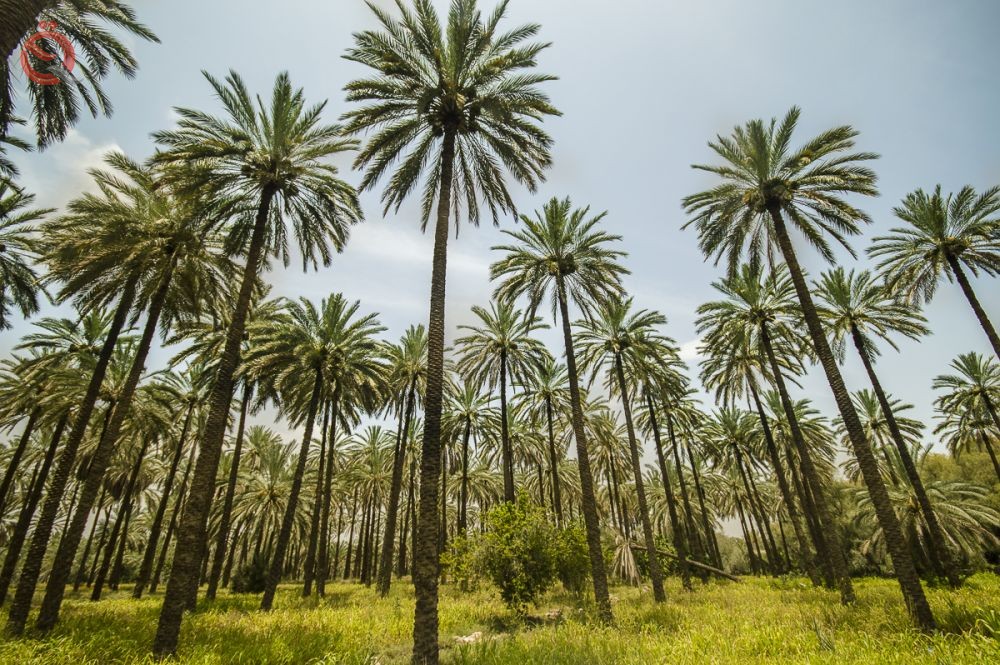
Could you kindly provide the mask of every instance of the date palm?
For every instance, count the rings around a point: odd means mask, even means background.
[[[657,327],[666,325],[666,317],[656,312],[632,309],[633,299],[607,302],[592,318],[576,323],[578,331],[574,343],[580,350],[580,368],[591,373],[594,378],[604,370],[608,376],[608,385],[614,388],[622,404],[628,438],[633,476],[640,520],[642,525],[654,598],[657,603],[665,601],[662,576],[642,475],[641,457],[632,414],[632,401],[636,386],[636,376],[647,361],[667,355],[674,342],[655,331]]]
[[[525,385],[532,374],[538,370],[546,354],[543,344],[532,335],[536,330],[549,327],[536,317],[527,317],[510,302],[492,302],[489,309],[474,305],[473,310],[481,325],[463,325],[458,328],[469,333],[455,341],[461,353],[456,366],[458,372],[474,383],[499,392],[500,414],[501,467],[504,480],[504,500],[512,503],[515,499],[513,452],[509,435],[510,420],[508,409],[508,386],[516,384]]]
[[[337,177],[337,169],[326,160],[355,147],[355,142],[342,138],[339,127],[322,123],[321,117],[325,103],[307,107],[302,89],[296,90],[285,72],[276,78],[269,104],[257,97],[256,104],[239,75],[232,71],[223,82],[205,74],[224,108],[225,118],[179,107],[179,128],[153,135],[163,150],[155,157],[159,164],[178,166],[178,191],[196,191],[212,201],[214,212],[227,221],[228,249],[245,256],[245,264],[210,400],[210,409],[200,445],[190,491],[178,531],[178,545],[160,616],[152,651],[161,656],[176,653],[183,611],[197,584],[201,561],[207,549],[207,525],[240,356],[240,349],[254,286],[268,254],[280,254],[287,262],[289,241],[286,225],[290,225],[304,266],[330,263],[332,246],[338,252],[346,242],[350,226],[362,219],[355,190]]]
[[[62,82],[58,85],[39,85],[31,81],[27,83],[39,146],[44,146],[65,138],[67,132],[79,119],[80,106],[84,106],[95,118],[100,114],[111,116],[112,104],[101,84],[114,68],[129,79],[136,75],[138,64],[127,43],[106,26],[148,41],[160,42],[154,33],[139,21],[130,3],[119,0],[0,0],[0,64],[0,136],[5,136],[14,118],[15,110],[11,64],[17,60],[12,57],[23,40],[38,30],[40,21],[55,21],[57,31],[67,36],[74,45],[77,57],[76,66],[72,72],[56,64],[32,58],[34,67],[39,71],[56,75]],[[50,45],[43,40],[43,48]]]
[[[1000,434],[1000,414],[997,409],[1000,402],[1000,363],[979,353],[960,354],[950,365],[955,373],[936,377],[933,383],[933,389],[945,391],[936,401],[937,408],[944,413],[960,415],[968,421],[966,428],[973,422],[985,421],[992,425],[992,437],[986,434],[982,425],[977,428],[983,431],[982,442],[989,453],[1000,478],[1000,465],[997,461],[991,438],[995,440]]]
[[[557,362],[550,354],[546,352],[543,362],[528,378],[528,383],[520,396],[523,406],[523,411],[528,417],[540,420],[544,418],[546,428],[548,447],[548,461],[552,494],[551,499],[558,526],[563,523],[563,504],[559,468],[565,452],[560,444],[557,448],[556,437],[556,426],[561,428],[562,418],[569,410],[569,392],[567,371],[565,365]]]
[[[860,233],[859,224],[871,222],[869,216],[843,199],[844,194],[876,195],[875,174],[864,163],[878,157],[871,153],[853,151],[857,132],[848,125],[829,129],[794,150],[790,147],[800,110],[793,107],[781,122],[755,120],[735,129],[730,137],[720,136],[708,145],[726,162],[721,166],[695,166],[720,177],[724,181],[712,189],[684,198],[684,207],[693,217],[685,226],[695,225],[699,233],[699,244],[704,254],[718,261],[725,257],[730,274],[734,272],[745,254],[753,266],[760,266],[766,257],[773,265],[778,251],[791,277],[813,346],[836,401],[880,521],[907,608],[918,627],[927,631],[934,628],[934,619],[916,571],[912,554],[908,551],[884,483],[832,351],[791,240],[789,224],[828,262],[834,259],[828,236],[851,252],[846,236]]]
[[[978,194],[971,186],[965,186],[956,194],[943,195],[939,184],[930,194],[920,189],[908,194],[893,213],[909,226],[891,229],[890,235],[875,238],[868,254],[881,260],[878,266],[890,287],[913,301],[930,302],[942,277],[957,281],[984,331],[996,355],[1000,359],[1000,337],[973,290],[967,271],[974,276],[984,275],[994,277],[1000,274],[1000,187],[994,187]]]
[[[499,282],[494,295],[498,301],[513,301],[522,296],[528,299],[528,315],[532,317],[547,296],[550,300],[554,319],[557,314],[562,328],[569,383],[573,433],[576,443],[584,515],[596,602],[602,619],[610,621],[612,616],[600,536],[600,528],[594,483],[584,423],[583,400],[581,393],[569,313],[571,302],[588,315],[595,306],[623,296],[621,277],[629,272],[618,262],[626,254],[613,246],[622,238],[602,230],[598,226],[607,213],[591,214],[588,207],[574,209],[570,200],[553,198],[533,217],[521,215],[521,230],[505,232],[515,243],[492,248],[505,254],[491,266],[491,279]]]
[[[437,518],[443,376],[444,327],[447,245],[450,223],[462,204],[472,224],[478,223],[482,199],[496,223],[499,215],[514,209],[504,173],[534,192],[550,162],[551,139],[539,126],[545,116],[559,114],[538,87],[554,77],[533,72],[537,55],[549,45],[525,43],[539,32],[538,25],[526,25],[504,33],[499,29],[508,4],[505,0],[485,18],[474,0],[453,0],[444,26],[430,0],[415,0],[412,9],[397,0],[398,19],[369,1],[381,29],[356,33],[354,46],[344,57],[373,70],[373,76],[347,84],[347,100],[360,105],[345,116],[350,132],[374,132],[355,162],[364,172],[360,190],[373,189],[384,176],[389,177],[381,198],[387,210],[399,207],[422,182],[421,203],[422,226],[426,228],[436,203],[429,325],[428,380],[421,461],[420,508],[415,570],[416,604],[413,661],[418,664],[438,662],[437,631]]]
[[[34,224],[55,210],[31,208],[35,197],[0,179],[0,329],[11,328],[11,309],[16,308],[25,319],[39,311],[38,293],[41,289],[39,277],[33,264],[37,254],[37,239]]]
[[[875,339],[882,341],[898,350],[890,335],[899,334],[914,340],[928,332],[924,317],[911,306],[898,299],[868,271],[848,272],[839,267],[822,274],[816,285],[820,315],[826,324],[834,352],[843,359],[849,338],[862,362],[884,416],[887,429],[927,524],[931,559],[936,573],[947,578],[951,586],[958,587],[959,580],[943,534],[910,453],[910,449],[873,365],[874,359],[879,353]],[[873,419],[869,417],[861,420],[871,423]],[[874,446],[876,442],[869,436]]]
[[[460,438],[461,442],[460,462],[461,468],[461,477],[459,493],[458,523],[458,532],[464,535],[468,526],[468,508],[470,489],[469,475],[473,452],[470,447],[474,439],[481,440],[498,430],[499,415],[493,404],[492,396],[482,393],[478,384],[468,381],[459,382],[453,381],[449,386],[443,418],[443,427],[445,431]]]

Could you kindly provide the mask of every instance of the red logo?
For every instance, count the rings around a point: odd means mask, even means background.
[[[39,31],[27,38],[21,51],[20,58],[22,68],[31,81],[39,85],[48,86],[59,84],[63,81],[55,74],[48,72],[40,72],[33,67],[29,54],[38,60],[47,63],[56,60],[57,54],[42,47],[38,42],[53,42],[61,49],[63,56],[61,62],[62,68],[71,73],[75,65],[75,50],[69,39],[63,34],[57,31],[58,23],[50,21],[39,22]]]

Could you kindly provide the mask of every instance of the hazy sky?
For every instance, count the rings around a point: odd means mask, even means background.
[[[941,183],[949,192],[969,183],[979,190],[1000,183],[1000,133],[997,129],[1000,3],[993,0],[938,2],[907,0],[816,2],[765,0],[614,1],[580,0],[510,0],[508,26],[534,21],[542,25],[541,39],[554,43],[540,58],[540,70],[560,77],[544,88],[564,115],[545,123],[555,140],[554,165],[536,196],[514,186],[513,194],[521,212],[531,212],[553,196],[571,196],[575,203],[609,211],[606,226],[623,236],[632,275],[625,281],[638,306],[662,311],[669,319],[668,333],[681,344],[686,359],[696,363],[695,307],[715,295],[710,284],[721,272],[703,261],[693,231],[682,231],[681,197],[711,185],[714,179],[689,167],[712,159],[706,141],[751,118],[783,115],[792,104],[802,106],[799,140],[845,122],[860,130],[859,149],[879,152],[880,198],[858,202],[875,220],[865,236],[852,240],[861,260],[839,255],[845,266],[869,266],[863,254],[872,237],[896,224],[890,210],[908,191]],[[17,156],[26,188],[38,194],[40,204],[58,207],[87,187],[86,168],[98,165],[104,152],[116,147],[139,159],[151,154],[150,132],[172,126],[174,105],[215,112],[219,107],[199,72],[203,69],[222,77],[230,67],[242,73],[252,90],[267,94],[277,73],[286,69],[311,101],[329,100],[326,118],[333,123],[346,110],[341,87],[363,69],[341,58],[355,31],[375,26],[371,12],[361,0],[170,0],[135,0],[140,17],[161,37],[162,45],[131,42],[142,68],[134,81],[113,77],[106,87],[117,109],[112,119],[84,120],[65,142],[40,154]],[[315,300],[338,290],[379,315],[394,340],[412,323],[426,323],[432,238],[421,235],[414,205],[383,218],[377,190],[361,197],[368,223],[356,228],[344,253],[317,274],[275,265],[270,277],[278,294]],[[926,313],[935,334],[918,343],[902,342],[900,355],[890,351],[877,364],[887,390],[916,407],[912,414],[930,423],[933,415],[931,382],[960,351],[988,351],[988,345],[957,285],[944,283]],[[487,270],[501,232],[487,224],[477,229],[466,225],[450,248],[447,321],[450,339],[457,324],[470,322],[469,306],[486,301],[491,291]],[[836,410],[818,368],[795,394],[810,397],[829,416]],[[974,282],[987,311],[1000,323],[1000,296],[995,281]],[[851,357],[844,370],[851,389],[867,387],[861,367]],[[0,352],[5,353],[30,326],[22,323],[0,334]],[[813,252],[800,245],[802,263],[815,274],[824,267]],[[360,181],[344,159],[341,172],[351,183]],[[557,337],[545,336],[557,353]],[[167,356],[154,353],[154,366]]]

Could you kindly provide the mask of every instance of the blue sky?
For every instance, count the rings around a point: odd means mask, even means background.
[[[520,211],[529,213],[554,195],[609,212],[605,224],[622,237],[632,275],[625,282],[640,307],[660,310],[669,318],[667,333],[677,340],[689,362],[696,362],[695,307],[714,296],[710,284],[721,272],[703,260],[692,231],[682,231],[681,197],[712,185],[712,177],[692,170],[690,164],[712,159],[706,141],[753,117],[782,116],[792,104],[802,106],[799,139],[845,122],[860,130],[859,148],[879,153],[880,198],[858,202],[875,220],[864,236],[853,241],[861,260],[840,253],[842,265],[863,267],[870,238],[896,224],[890,210],[909,190],[941,184],[949,192],[969,183],[979,190],[1000,183],[1000,133],[996,130],[999,3],[992,0],[941,2],[902,0],[825,2],[713,0],[654,2],[638,0],[511,0],[508,24],[541,23],[541,39],[554,43],[540,58],[540,69],[560,78],[545,88],[564,116],[545,123],[555,140],[553,169],[537,195],[513,188]],[[375,26],[362,0],[286,0],[279,2],[224,0],[135,1],[140,17],[159,34],[163,44],[132,43],[142,69],[134,81],[113,77],[106,87],[116,107],[114,118],[82,121],[67,141],[44,152],[18,157],[24,184],[44,205],[59,207],[88,186],[85,169],[99,165],[103,152],[118,148],[139,159],[152,153],[150,132],[171,126],[173,105],[218,110],[200,70],[223,76],[230,67],[240,72],[253,90],[267,94],[276,73],[287,69],[312,101],[328,99],[327,118],[332,123],[346,108],[341,87],[363,70],[339,56],[352,44],[352,32]],[[383,217],[376,190],[362,197],[367,220],[330,268],[303,275],[300,265],[276,266],[269,275],[278,294],[316,300],[337,290],[379,314],[394,340],[412,323],[426,322],[432,239],[421,234],[415,205]],[[890,351],[877,364],[887,390],[916,407],[911,415],[933,421],[931,382],[959,352],[990,350],[957,286],[945,283],[925,313],[935,334],[917,343],[903,341],[899,355]],[[488,300],[490,248],[504,236],[487,224],[479,229],[467,226],[451,244],[447,315],[450,339],[458,324],[470,322],[469,307]],[[809,397],[829,416],[836,410],[819,370],[813,371],[796,395]],[[988,313],[1000,321],[1000,292],[989,279],[974,282]],[[866,387],[862,367],[850,358],[844,374],[851,389]],[[0,334],[0,351],[5,354],[30,324]],[[814,253],[802,246],[801,261],[814,274],[824,267]],[[347,181],[359,182],[346,158],[339,163]],[[545,335],[551,349],[559,350],[555,335]],[[168,356],[160,351],[152,360],[153,367]]]

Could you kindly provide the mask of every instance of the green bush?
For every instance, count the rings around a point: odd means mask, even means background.
[[[458,583],[463,591],[476,589],[479,576],[479,563],[477,559],[477,550],[480,542],[471,536],[459,536],[450,540],[447,551],[442,554],[441,559],[442,572]]]
[[[268,562],[266,557],[262,556],[258,556],[253,558],[250,562],[238,568],[235,572],[232,579],[231,587],[232,593],[260,594],[265,591]]]
[[[581,594],[585,589],[590,576],[590,560],[585,528],[581,524],[577,523],[568,526],[556,532],[555,544],[556,566],[558,577],[566,589],[575,594]]]
[[[484,573],[499,589],[501,597],[508,607],[521,613],[525,612],[529,603],[533,603],[556,579],[557,572],[556,531],[548,521],[544,511],[523,496],[515,503],[505,503],[490,511],[486,518],[486,531],[478,548],[480,565]]]

